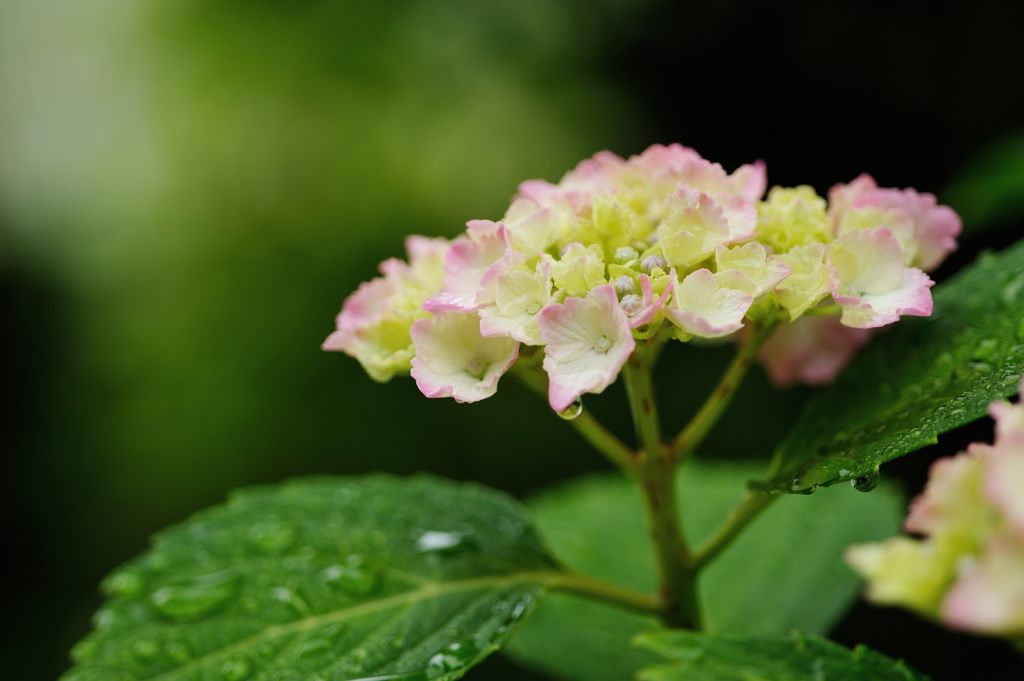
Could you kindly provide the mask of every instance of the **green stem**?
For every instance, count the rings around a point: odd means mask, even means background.
[[[640,471],[640,480],[659,576],[659,587],[662,603],[662,619],[670,626],[693,629],[699,629],[701,625],[697,590],[696,573],[692,568],[689,549],[682,532],[674,482],[674,464],[667,456],[661,437],[656,403],[650,377],[650,360],[639,348],[630,359],[624,370],[625,384],[641,450],[644,456],[643,465]]]
[[[583,411],[576,417],[567,421],[587,442],[629,476],[636,477],[638,473],[638,462],[634,452],[603,426],[589,412]],[[547,391],[542,374],[531,367],[520,368],[518,365],[513,367],[512,373],[526,386],[546,399]]]
[[[686,427],[675,438],[670,448],[670,457],[674,460],[681,461],[691,455],[704,439],[731,401],[753,363],[761,346],[774,329],[774,324],[755,323],[749,324],[749,329],[736,354],[715,388]]]
[[[742,502],[731,512],[720,528],[695,551],[693,562],[694,569],[699,570],[703,568],[729,546],[736,537],[766,508],[779,496],[760,492],[749,492]]]
[[[661,612],[661,604],[658,599],[650,595],[585,575],[573,573],[566,574],[553,577],[547,582],[550,587],[554,589],[598,599],[609,603],[633,610],[656,614]]]

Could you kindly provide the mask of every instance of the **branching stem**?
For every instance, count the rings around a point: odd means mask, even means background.
[[[643,458],[640,480],[659,576],[659,587],[662,603],[662,617],[669,626],[696,629],[701,627],[696,575],[692,568],[689,548],[682,531],[674,480],[674,464],[669,459],[660,435],[660,425],[651,378],[651,356],[638,349],[630,359],[624,371],[625,384]]]
[[[592,447],[612,462],[630,477],[636,477],[639,471],[638,458],[635,453],[605,427],[589,412],[583,411],[576,417],[567,421]],[[513,367],[513,373],[522,383],[546,399],[547,391],[542,374],[532,366],[520,369],[518,365]]]
[[[548,585],[554,589],[586,596],[600,600],[629,609],[649,613],[660,613],[662,605],[658,599],[651,595],[637,591],[585,575],[574,573],[567,573],[553,577],[549,580]]]
[[[749,492],[743,500],[730,514],[719,529],[700,546],[696,549],[693,560],[693,569],[700,570],[715,558],[766,508],[779,496],[761,492]]]

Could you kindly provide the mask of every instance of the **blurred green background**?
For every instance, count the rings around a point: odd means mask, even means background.
[[[10,679],[51,678],[66,667],[66,651],[86,630],[99,601],[95,585],[108,570],[141,550],[152,532],[224,497],[231,487],[303,474],[426,471],[484,482],[520,496],[603,464],[532,395],[510,383],[493,399],[470,407],[423,399],[407,379],[376,385],[348,358],[319,351],[342,299],[386,257],[399,253],[406,233],[454,236],[469,218],[500,217],[519,180],[553,178],[602,147],[633,154],[654,141],[680,141],[729,166],[765,157],[773,184],[812,183],[821,191],[866,169],[884,183],[936,191],[963,212],[969,228],[962,250],[939,275],[954,271],[982,247],[1008,243],[1018,235],[1024,183],[1021,48],[1012,11],[999,3],[853,3],[773,5],[732,2],[453,0],[271,2],[267,0],[0,0],[0,296],[8,401],[3,424],[13,465],[4,499],[14,523],[11,591],[2,644]],[[774,396],[757,374],[728,416],[735,421],[757,417],[758,429],[722,427],[708,443],[710,455],[763,455],[795,415],[805,391]],[[661,375],[666,418],[681,423],[726,360],[727,351],[670,354]],[[617,390],[587,403],[625,434],[628,419]],[[493,662],[489,678],[527,678],[505,662]],[[872,611],[847,626],[851,638],[871,629]],[[894,472],[919,485],[926,461]],[[915,624],[924,648],[943,634]]]

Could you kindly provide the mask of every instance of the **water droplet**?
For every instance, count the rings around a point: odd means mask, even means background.
[[[142,639],[133,643],[131,648],[134,655],[143,661],[147,661],[156,657],[161,652],[161,645],[159,641],[152,639]]]
[[[789,491],[792,493],[808,495],[814,493],[817,489],[817,485],[806,486],[801,476],[797,475],[791,481]]]
[[[130,598],[138,594],[142,589],[144,585],[143,579],[136,571],[128,569],[124,569],[111,574],[104,582],[102,586],[103,591],[109,596],[116,597]]]
[[[452,551],[460,547],[464,542],[466,538],[464,534],[458,532],[436,531],[427,531],[420,535],[416,542],[417,550],[422,553],[428,553],[447,552]]]
[[[306,601],[292,589],[286,586],[273,587],[272,592],[274,599],[291,607],[303,617],[311,616],[312,612]]]
[[[228,660],[224,662],[221,668],[221,674],[225,681],[242,681],[250,675],[251,671],[251,667],[248,661],[242,657],[236,659]]]
[[[191,654],[187,646],[179,642],[170,642],[165,645],[165,651],[170,658],[175,662],[179,664],[186,664],[191,658]]]
[[[989,372],[993,369],[992,365],[986,362],[978,361],[969,361],[969,366],[973,371],[981,373],[985,373]]]
[[[1014,304],[1022,292],[1024,292],[1024,273],[1017,276],[1006,284],[1003,288],[1000,295],[1004,303],[1008,305]]]
[[[200,617],[224,605],[235,594],[238,578],[233,572],[226,570],[196,577],[192,581],[166,585],[154,591],[150,596],[151,603],[163,614],[175,619],[192,619]]]
[[[378,575],[366,567],[361,556],[354,555],[348,557],[344,564],[333,564],[327,567],[322,571],[321,576],[329,585],[340,588],[355,595],[366,595],[373,591],[378,582]]]
[[[863,475],[858,476],[851,481],[851,485],[857,490],[861,492],[869,492],[876,488],[880,481],[880,474],[877,468],[876,469]]]
[[[286,550],[293,542],[295,537],[295,531],[290,525],[277,521],[266,521],[254,525],[249,529],[248,536],[251,542],[262,551],[272,554],[279,554]]]
[[[307,660],[328,655],[331,651],[331,645],[325,640],[318,639],[307,641],[300,644],[294,649],[294,655],[297,660]]]
[[[115,613],[109,608],[104,608],[97,611],[94,615],[92,619],[94,626],[98,629],[106,629],[113,625],[113,624],[116,619]]]
[[[71,657],[74,662],[79,663],[86,663],[92,661],[95,657],[98,650],[98,645],[93,638],[88,638],[81,641],[74,646],[71,651]]]
[[[583,404],[581,399],[578,398],[566,408],[558,412],[558,415],[565,420],[572,420],[580,416],[583,410]]]
[[[435,679],[449,673],[463,669],[472,663],[480,653],[479,649],[469,643],[452,643],[443,650],[430,658],[427,664],[426,672],[428,679]]]
[[[974,359],[983,361],[992,359],[998,352],[1000,345],[995,339],[984,339],[977,346],[973,355]]]

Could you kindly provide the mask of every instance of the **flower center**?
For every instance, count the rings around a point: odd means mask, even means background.
[[[599,339],[598,339],[594,345],[593,349],[598,352],[603,353],[607,353],[610,349],[613,343],[605,336],[603,336]]]
[[[482,380],[490,363],[478,357],[471,360],[466,367],[466,372],[475,378]]]

